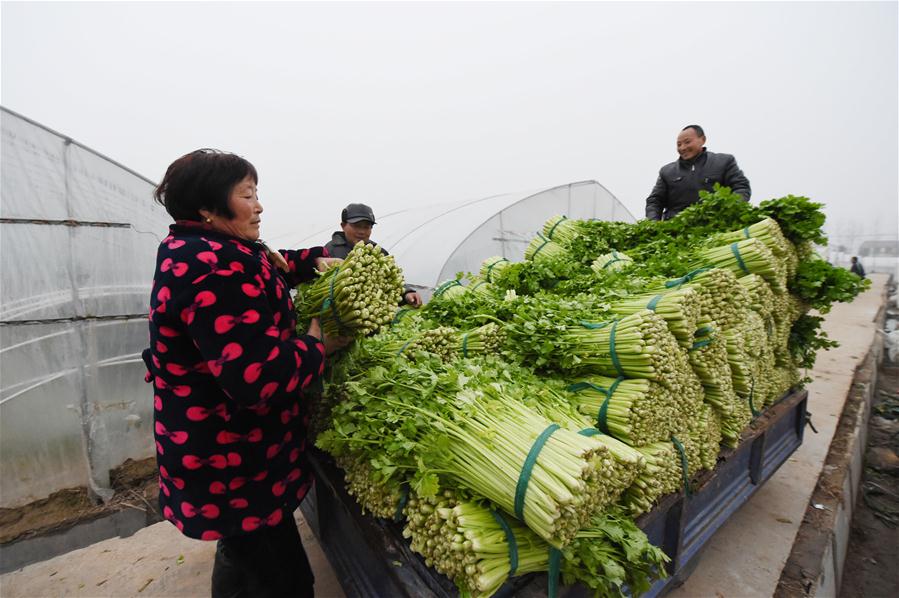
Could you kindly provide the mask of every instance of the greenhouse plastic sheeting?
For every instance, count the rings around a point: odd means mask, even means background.
[[[154,183],[68,138],[2,108],[2,194],[0,198],[0,261],[2,272],[0,302],[0,507],[16,506],[42,497],[62,488],[87,485],[101,497],[109,496],[109,471],[128,458],[146,458],[154,455],[152,436],[152,390],[143,380],[145,369],[139,354],[148,344],[146,315],[157,246],[166,233],[170,218],[152,199]]]
[[[481,261],[490,256],[499,255],[513,261],[521,261],[526,247],[549,218],[555,215],[564,215],[571,218],[634,222],[634,217],[615,196],[598,182],[590,180],[567,184],[543,190],[493,196],[476,200],[414,208],[376,216],[378,220],[373,239],[391,253],[403,269],[406,282],[423,290],[426,297],[442,281],[453,278],[457,272],[479,272]],[[319,243],[323,234],[301,240],[296,246]]]

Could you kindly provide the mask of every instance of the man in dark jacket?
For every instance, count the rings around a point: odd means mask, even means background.
[[[325,246],[330,257],[345,259],[354,245],[360,241],[370,244],[375,244],[370,238],[375,219],[372,209],[364,204],[353,203],[343,209],[341,217],[341,231],[334,231],[331,239]],[[407,287],[403,293],[403,303],[417,308],[423,304],[420,296],[414,289]],[[382,246],[381,250],[385,256],[389,254]]]
[[[665,220],[670,219],[689,206],[699,201],[699,190],[712,191],[715,183],[728,187],[734,192],[742,196],[745,201],[749,201],[751,193],[749,181],[738,166],[734,156],[728,154],[708,152],[705,147],[706,139],[703,129],[698,125],[688,125],[679,134],[677,140],[677,149],[680,159],[664,166],[660,170],[657,181],[646,201],[646,218],[653,220]]]
[[[858,276],[863,279],[866,278],[865,271],[861,263],[856,256],[851,256],[851,262],[850,271]]]

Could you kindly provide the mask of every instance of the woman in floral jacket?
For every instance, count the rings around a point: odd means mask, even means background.
[[[325,354],[343,340],[324,338],[316,320],[305,334],[297,336],[290,287],[312,277],[328,256],[322,247],[272,254],[258,241],[261,209],[256,190],[258,176],[252,164],[238,156],[213,150],[197,150],[174,161],[154,195],[176,221],[159,247],[149,311],[150,348],[143,355],[154,390],[155,430],[161,506],[164,517],[190,538],[218,541],[212,581],[212,596],[311,596],[314,580],[292,515],[311,485],[310,470],[304,458],[307,418],[303,391],[323,373]],[[282,275],[272,262],[276,261],[286,270]]]

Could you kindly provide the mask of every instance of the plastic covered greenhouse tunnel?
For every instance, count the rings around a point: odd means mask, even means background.
[[[143,463],[155,489],[152,396],[144,381],[145,367],[140,356],[147,343],[147,308],[157,246],[166,233],[171,218],[152,199],[154,182],[94,151],[15,112],[2,108],[2,285],[0,325],[0,508],[9,514],[19,509],[44,505],[52,495],[79,489],[78,500],[99,506],[113,498],[123,464]],[[378,241],[395,256],[409,282],[427,298],[439,282],[461,271],[476,271],[484,255],[500,255],[514,261],[522,259],[525,248],[549,216],[564,213],[573,217],[634,222],[631,213],[597,181],[582,181],[545,189],[398,211],[378,216]],[[0,537],[0,573],[110,535],[127,532],[152,521],[120,522],[63,542],[47,543],[18,552],[10,548],[35,531],[22,528],[28,518],[19,517],[18,527]],[[294,245],[317,244],[332,230],[326,227]]]

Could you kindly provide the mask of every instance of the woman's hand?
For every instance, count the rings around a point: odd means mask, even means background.
[[[339,258],[321,257],[315,259],[316,268],[322,272],[326,271],[331,265],[341,263],[343,260]]]
[[[306,334],[314,337],[317,339],[322,340],[322,333],[321,326],[319,318],[312,318],[309,326],[307,330]]]
[[[354,338],[351,336],[334,336],[324,335],[323,340],[326,355],[330,355],[336,351],[344,348],[353,342]]]
[[[350,336],[334,336],[324,335],[321,328],[320,320],[314,317],[310,322],[307,334],[321,340],[325,347],[326,356],[351,344],[354,338]]]

